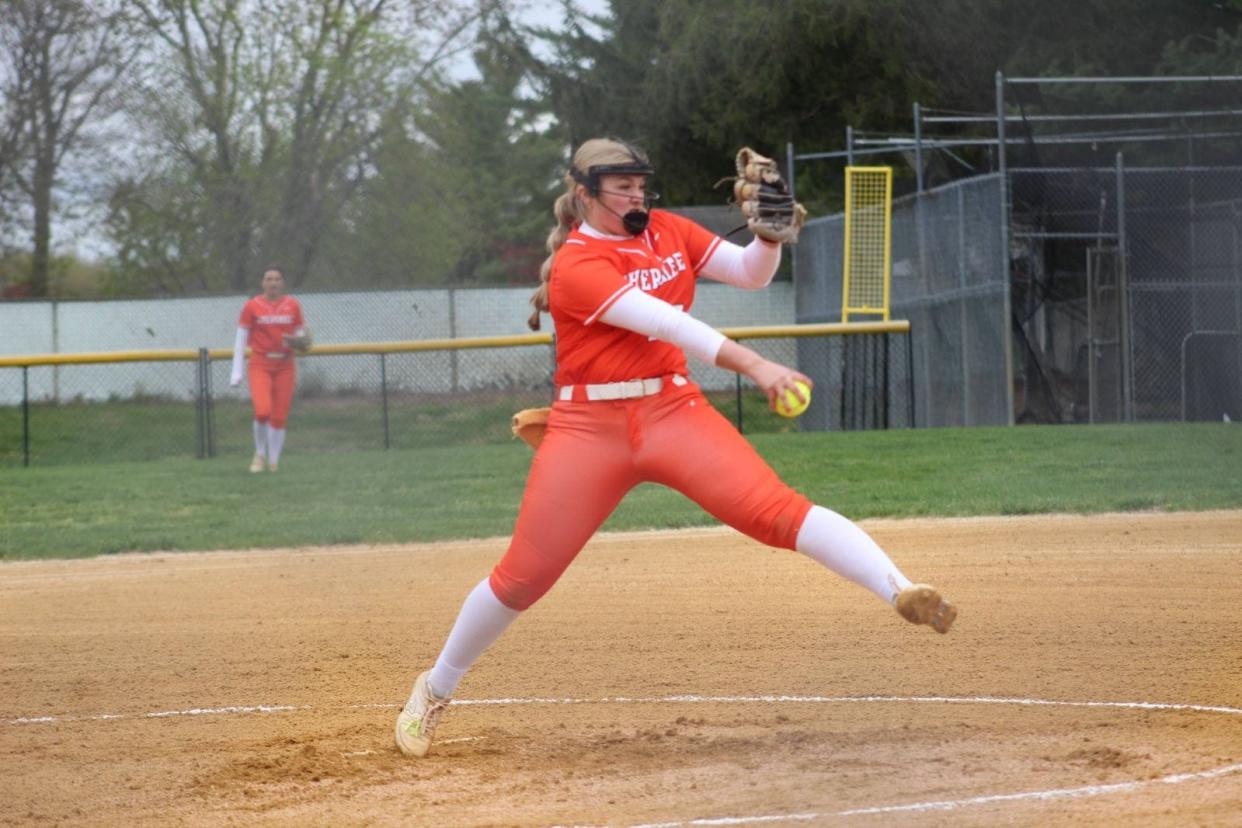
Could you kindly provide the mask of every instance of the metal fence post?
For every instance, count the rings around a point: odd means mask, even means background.
[[[204,367],[204,356],[207,350],[200,347],[195,365],[196,393],[196,455],[197,459],[205,459],[207,455],[206,420],[206,397]]]
[[[886,430],[891,427],[890,418],[889,362],[890,356],[890,334],[884,332],[882,345],[883,355],[883,362],[881,368],[883,392],[883,426]]]
[[[28,378],[29,366],[22,366],[22,417],[23,425],[22,430],[23,452],[23,467],[29,467],[30,461],[29,406],[29,399]]]
[[[202,352],[205,395],[205,418],[206,448],[207,458],[215,457],[214,398],[214,392],[211,368],[211,359],[209,350],[204,348]]]
[[[458,337],[456,313],[456,288],[448,288],[448,312],[449,338],[454,340]],[[457,349],[451,349],[449,353],[451,377],[451,390],[456,393],[459,389],[459,353]]]
[[[1242,211],[1235,201],[1231,206],[1233,221],[1231,227],[1232,234],[1231,267],[1234,278],[1234,324],[1235,328],[1242,333],[1242,248],[1239,237],[1239,229],[1242,224]]]
[[[968,285],[966,243],[966,217],[964,188],[959,186],[956,190],[957,200],[958,244],[957,256],[958,286],[963,292],[963,297],[959,302],[959,341],[961,350],[962,408],[962,426],[973,426],[972,419],[969,338],[969,324],[968,301],[965,297]]]
[[[922,152],[921,129],[921,108],[919,102],[913,102],[913,109],[914,134],[915,146],[916,188],[917,193],[922,193],[924,189],[923,155]]]
[[[744,433],[741,378],[741,374],[735,374],[735,398],[737,426],[739,433]]]
[[[915,406],[914,360],[913,341],[912,331],[906,331],[907,353],[908,401],[908,407],[910,428],[915,429],[917,425],[915,418],[916,411]]]
[[[1011,302],[1012,281],[1010,266],[1009,231],[1010,216],[1005,113],[1004,108],[1004,89],[1005,79],[1002,71],[997,71],[995,77],[996,124],[1000,194],[1001,232],[1001,252],[1003,280],[1003,308],[1004,318],[1000,327],[1005,364],[1007,424],[1014,425],[1014,383],[1012,345],[1013,333],[1011,328],[1013,316]]]
[[[1128,276],[1128,244],[1126,226],[1126,202],[1124,180],[1124,160],[1122,152],[1117,152],[1115,159],[1115,168],[1117,195],[1118,272],[1118,287],[1120,302],[1120,342],[1123,421],[1134,422],[1134,395],[1132,365],[1132,352],[1130,308],[1130,290]]]
[[[389,411],[387,382],[386,379],[386,355],[380,352],[379,356],[381,387],[382,409],[382,416],[384,449],[388,450],[390,446]]]

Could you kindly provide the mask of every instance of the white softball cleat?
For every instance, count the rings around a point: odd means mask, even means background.
[[[420,758],[426,756],[429,750],[440,717],[452,698],[438,698],[433,695],[428,684],[430,669],[420,675],[415,682],[411,695],[397,719],[395,729],[395,739],[398,747],[403,754]]]
[[[894,603],[899,614],[911,623],[930,626],[939,633],[948,633],[957,615],[957,609],[942,596],[938,590],[928,584],[913,584],[900,591]]]
[[[252,473],[259,473],[264,471],[266,465],[265,458],[260,454],[256,453],[253,458],[248,470]]]

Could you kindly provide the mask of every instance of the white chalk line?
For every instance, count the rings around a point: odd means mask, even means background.
[[[754,824],[785,821],[805,821],[835,817],[842,817],[935,811],[950,811],[966,807],[1029,800],[1051,800],[1088,797],[1134,791],[1150,786],[1216,778],[1227,775],[1242,772],[1242,764],[1234,764],[1205,771],[1170,775],[1156,779],[1099,785],[991,795],[952,800],[940,800],[894,805],[876,806],[832,812],[818,812],[693,819],[674,822],[637,824],[630,828],[679,828],[683,826],[709,826]]]
[[[119,720],[150,719],[223,715],[240,715],[258,713],[273,713],[313,709],[310,705],[297,706],[285,705],[254,705],[250,706],[230,706],[214,708],[198,708],[128,714],[107,714],[22,717],[6,720],[5,725],[43,724],[61,722],[108,721]]]
[[[756,703],[776,704],[921,703],[954,704],[981,704],[1199,712],[1242,716],[1242,708],[1208,705],[1148,702],[1052,700],[1012,697],[886,696],[818,696],[796,695],[721,696],[673,695],[652,697],[555,698],[541,697],[454,700],[453,707],[476,706],[553,705]],[[266,714],[324,709],[309,705],[249,705],[162,711],[127,714],[109,714],[20,717],[4,720],[5,725],[26,725],[65,722],[104,721],[224,715]],[[345,709],[398,709],[401,703],[368,703],[339,706]]]
[[[1242,709],[1228,706],[1148,702],[1049,700],[1029,698],[922,696],[809,696],[787,695],[733,696],[674,695],[657,697],[539,698],[464,699],[453,702],[454,706],[513,705],[551,704],[555,705],[636,704],[762,703],[766,704],[889,703],[985,704],[1160,711],[1175,711],[1242,715]],[[1028,800],[1052,800],[1089,797],[1135,791],[1155,785],[1211,779],[1242,772],[1242,764],[1232,764],[1204,771],[1167,775],[1159,779],[981,796],[970,798],[875,806],[839,811],[704,818],[635,825],[630,828],[679,828],[683,826],[726,826],[933,811],[949,811],[968,807]],[[103,721],[223,715],[266,714],[315,710],[313,705],[253,705],[150,712],[135,714],[101,714],[82,716],[43,716],[8,719],[4,724],[17,725],[80,721]],[[344,709],[397,709],[401,704],[372,703],[344,705]],[[440,742],[445,744],[478,740],[484,737],[464,737]],[[360,751],[341,754],[345,756],[368,756],[374,751]]]
[[[1088,707],[1151,710],[1206,712],[1242,715],[1242,708],[1188,704],[1144,702],[1074,701],[995,697],[895,696],[815,696],[789,695],[732,696],[673,695],[657,697],[551,698],[512,698],[455,700],[452,706],[467,705],[582,704],[665,703],[923,703]]]

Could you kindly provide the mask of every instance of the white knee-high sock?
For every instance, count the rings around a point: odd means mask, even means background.
[[[268,449],[268,459],[270,464],[278,464],[279,462],[286,434],[286,429],[282,428],[271,427],[269,430]]]
[[[428,679],[433,693],[440,699],[451,696],[464,675],[483,653],[521,613],[503,604],[495,595],[490,586],[489,579],[485,578],[472,591],[463,604],[456,621]]]
[[[796,542],[797,549],[836,573],[868,589],[890,604],[894,602],[898,592],[911,583],[886,554],[861,528],[840,514],[820,506],[813,506],[800,529]]]
[[[256,454],[263,457],[267,457],[268,443],[268,423],[256,420],[253,422],[254,430],[254,437]]]

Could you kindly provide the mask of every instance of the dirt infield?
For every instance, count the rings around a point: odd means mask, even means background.
[[[950,825],[1242,825],[1242,512],[864,522],[910,576],[935,582],[962,607],[957,628],[946,637],[908,625],[874,597],[795,554],[768,549],[726,530],[610,535],[595,539],[554,590],[511,628],[465,679],[428,760],[406,760],[392,747],[391,725],[415,675],[433,660],[461,601],[503,551],[503,540],[412,546],[143,555],[0,565],[0,822],[120,824],[685,825],[699,824]]]

